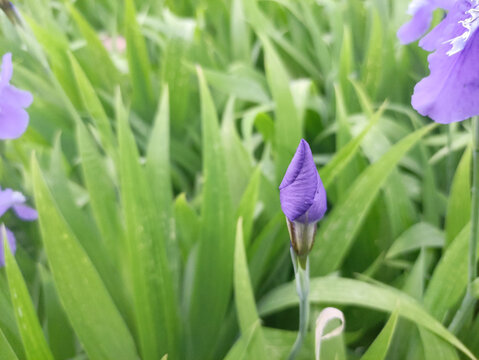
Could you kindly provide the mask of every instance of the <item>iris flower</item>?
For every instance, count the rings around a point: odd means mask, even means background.
[[[411,20],[400,28],[397,35],[402,44],[407,44],[415,41],[419,39],[429,30],[432,20],[434,11],[439,8],[447,10],[451,7],[455,0],[413,0],[408,7],[408,14],[412,16]]]
[[[430,75],[423,79],[416,85],[412,99],[412,105],[421,115],[428,116],[436,122],[445,124],[464,120],[479,114],[479,73],[477,69],[477,63],[479,59],[479,39],[477,29],[479,25],[479,0],[457,0],[451,2],[447,15],[432,31],[421,40],[420,44],[426,51],[434,51],[428,58]]]
[[[2,190],[0,187],[0,217],[2,217],[8,210],[12,209],[16,216],[22,220],[27,221],[33,221],[37,219],[38,215],[36,210],[26,205],[26,199],[24,195],[11,189],[6,189]],[[15,253],[16,249],[16,242],[14,234],[8,228],[4,228],[6,229],[7,240],[10,246],[12,253]],[[4,265],[3,241],[3,237],[4,236],[0,235],[0,258],[0,267]]]
[[[306,141],[302,139],[279,187],[281,207],[287,219],[288,227],[291,239],[291,244],[297,255],[304,256],[308,254],[312,247],[316,228],[316,223],[322,219],[327,209],[327,199],[326,192],[315,165],[310,147]]]
[[[26,91],[18,89],[9,83],[13,75],[12,57],[11,53],[8,53],[3,56],[0,75],[0,140],[19,138],[26,130],[29,122],[29,116],[25,109],[26,108],[31,105],[33,99],[31,94]]]

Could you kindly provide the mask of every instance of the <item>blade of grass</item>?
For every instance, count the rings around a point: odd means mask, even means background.
[[[133,287],[133,298],[142,358],[146,360],[155,359],[166,353],[175,358],[178,351],[178,312],[175,293],[166,252],[166,240],[161,225],[157,219],[157,210],[144,168],[140,164],[139,155],[135,139],[127,123],[126,111],[121,102],[121,95],[117,93],[116,103],[118,122],[118,136],[120,163],[121,197],[124,217],[126,221],[127,245],[127,250]]]
[[[126,29],[127,55],[130,73],[130,79],[132,84],[133,98],[133,104],[134,108],[145,120],[150,121],[149,115],[153,109],[154,98],[150,70],[150,62],[148,57],[148,53],[145,40],[142,35],[141,30],[136,18],[136,12],[134,4],[134,0],[125,0],[125,25]]]
[[[446,246],[450,245],[455,238],[469,221],[471,213],[471,167],[472,151],[471,147],[468,146],[462,157],[455,174],[452,182],[448,204],[445,226],[446,238]]]
[[[385,360],[388,352],[392,339],[394,335],[398,318],[398,312],[394,311],[388,321],[375,340],[365,353],[361,358],[361,360]]]
[[[471,359],[477,359],[474,355],[451,333],[440,323],[425,310],[419,302],[402,292],[386,285],[374,285],[357,280],[334,277],[312,278],[310,285],[310,299],[313,304],[339,304],[364,307],[380,311],[393,312],[397,310],[399,315],[432,332],[456,347]],[[259,316],[265,316],[297,305],[299,300],[296,293],[294,281],[273,290],[260,301],[259,308]]]
[[[5,336],[0,327],[0,358],[3,360],[18,360],[17,356],[13,350]]]
[[[159,104],[154,125],[148,145],[145,170],[155,202],[157,217],[163,232],[170,269],[172,275],[175,288],[178,289],[179,285],[180,271],[180,257],[179,250],[173,227],[174,222],[173,211],[173,197],[170,170],[170,130],[169,91],[167,86],[164,86],[162,95]]]
[[[61,214],[44,179],[43,175],[35,158],[32,159],[32,176],[34,188],[35,200],[39,214],[39,220],[44,245],[57,290],[65,310],[74,329],[90,358],[97,359],[105,359],[136,358],[137,356],[133,339],[122,318],[90,260]]]
[[[3,239],[3,251],[5,258],[6,273],[7,275],[11,298],[16,319],[20,333],[23,342],[26,355],[28,360],[53,360],[53,356],[44,336],[42,329],[33,304],[23,277],[17,264],[11,252],[8,244],[6,231],[4,226],[2,226],[0,235]]]
[[[101,85],[103,89],[111,90],[119,83],[119,74],[109,55],[107,50],[98,37],[97,33],[77,9],[72,4],[67,4],[70,13],[77,26],[87,43],[86,51],[88,55],[88,61],[84,65],[89,65],[89,75],[93,75],[98,78],[97,85]]]
[[[259,321],[254,295],[251,285],[246,255],[244,247],[243,230],[243,219],[239,218],[236,231],[234,271],[234,288],[236,308],[238,318],[241,332],[246,334],[250,327]],[[265,341],[260,327],[255,334],[249,349],[249,355],[251,358],[262,359],[266,359],[265,346]]]
[[[191,341],[188,357],[196,359],[206,359],[210,353],[220,330],[230,298],[232,283],[234,244],[234,213],[232,209],[231,196],[228,187],[228,180],[226,176],[226,165],[222,149],[220,133],[216,111],[201,68],[197,68],[200,89],[203,145],[203,163],[204,183],[199,245],[197,251],[196,268],[188,314],[189,322],[189,334]]]
[[[108,150],[111,155],[114,155],[113,146],[113,135],[109,120],[99,99],[94,89],[80,65],[72,54],[69,51],[68,55],[73,72],[83,105],[90,115],[99,132],[102,143],[106,150]]]
[[[426,134],[436,126],[432,124],[414,132],[396,144],[376,162],[368,167],[353,184],[347,193],[335,207],[322,223],[318,230],[317,243],[311,254],[311,273],[315,275],[326,274],[337,269],[353,242],[354,238],[379,191],[388,178],[389,174],[394,170],[399,161],[406,153],[412,147]]]
[[[302,135],[302,119],[299,118],[290,89],[290,81],[289,76],[278,54],[269,40],[266,36],[261,36],[261,40],[264,48],[265,56],[265,64],[267,81],[275,103],[275,150],[277,158],[275,162],[276,168],[276,181],[279,183],[285,172],[300,140]]]

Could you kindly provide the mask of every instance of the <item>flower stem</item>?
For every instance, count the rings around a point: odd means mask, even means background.
[[[299,260],[293,249],[291,247],[291,255],[295,273],[296,287],[299,298],[299,328],[298,335],[288,358],[288,360],[294,360],[298,354],[301,348],[307,333],[309,318],[309,298],[308,300],[309,292],[309,258],[307,258],[305,263]]]
[[[475,117],[472,119],[473,141],[473,173],[472,196],[471,221],[471,227],[469,243],[468,272],[468,286],[466,295],[459,309],[449,327],[452,332],[457,334],[464,324],[469,314],[473,309],[476,303],[476,299],[472,294],[472,284],[477,276],[477,244],[479,232],[479,224],[478,220],[479,212],[479,117]]]

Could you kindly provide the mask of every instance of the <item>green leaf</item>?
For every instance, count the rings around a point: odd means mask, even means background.
[[[345,25],[343,31],[343,35],[341,45],[339,67],[339,82],[344,98],[346,104],[351,104],[352,95],[352,91],[349,79],[353,71],[354,56],[353,51],[353,42],[352,37],[351,30],[349,26]]]
[[[471,165],[472,151],[471,147],[467,147],[458,166],[452,182],[448,203],[445,227],[446,239],[447,246],[451,244],[454,239],[460,232],[468,222],[470,218],[471,208]]]
[[[467,260],[470,229],[470,225],[466,225],[463,229],[456,237],[449,247],[446,250],[435,269],[430,281],[424,297],[424,303],[432,315],[441,320],[447,314],[448,310],[458,302],[467,286],[467,277],[468,269]]]
[[[224,360],[244,360],[251,359],[248,350],[250,346],[261,326],[261,325],[259,320],[253,323],[247,331],[243,333],[239,339],[230,350]]]
[[[448,343],[434,334],[429,331],[419,327],[419,331],[423,348],[424,356],[423,358],[426,360],[458,360],[459,358],[457,353],[455,349]]]
[[[0,359],[5,360],[18,360],[18,358],[13,350],[10,345],[8,341],[3,333],[1,327],[0,329]]]
[[[186,263],[189,254],[197,240],[197,236],[200,226],[198,216],[194,210],[188,202],[184,193],[181,193],[176,199],[174,205],[174,209],[177,237],[182,254],[183,262]]]
[[[386,356],[390,346],[395,331],[398,318],[398,311],[394,311],[386,324],[380,333],[372,344],[361,358],[361,360],[382,360],[386,359]]]
[[[425,247],[444,247],[444,235],[442,231],[427,223],[422,223],[415,224],[399,236],[393,243],[386,255],[386,258],[390,258]]]
[[[178,288],[180,275],[180,257],[178,245],[174,235],[173,222],[173,199],[170,170],[170,134],[169,91],[167,86],[164,86],[163,93],[158,108],[154,125],[149,142],[147,151],[146,168],[146,173],[156,208],[157,220],[160,224],[165,242],[170,272],[172,274],[175,288]]]
[[[99,39],[96,31],[73,5],[67,4],[69,10],[71,15],[82,35],[85,39],[87,43],[86,52],[87,56],[87,60],[84,65],[90,67],[87,69],[90,76],[98,77],[98,83],[101,84],[102,88],[110,90],[114,88],[119,83],[119,75],[105,47]]]
[[[68,55],[73,71],[80,95],[84,106],[93,120],[99,131],[102,142],[104,146],[112,155],[114,154],[112,149],[113,145],[113,136],[112,131],[108,117],[105,112],[101,103],[96,94],[94,89],[82,69],[73,55],[69,51]]]
[[[136,358],[137,356],[134,343],[130,333],[93,265],[60,212],[45,181],[35,157],[32,163],[32,175],[34,188],[35,200],[39,214],[39,219],[43,242],[58,293],[68,317],[73,327],[89,357],[93,359],[105,359]]]
[[[210,358],[210,353],[221,328],[230,298],[232,281],[234,246],[234,213],[232,208],[225,163],[216,111],[202,71],[199,67],[198,72],[201,100],[204,183],[200,233],[191,300],[189,304],[189,332],[193,334],[190,355],[197,359]]]
[[[230,31],[232,54],[234,59],[240,59],[246,63],[251,63],[251,36],[249,26],[246,21],[242,0],[233,0],[231,7]]]
[[[44,27],[36,22],[32,18],[26,17],[27,20],[36,38],[41,45],[48,56],[54,74],[56,78],[72,103],[77,107],[80,105],[80,95],[77,90],[74,79],[72,75],[72,71],[68,57],[69,44],[67,38],[62,34],[50,27]]]
[[[433,129],[435,125],[433,124],[416,131],[401,140],[376,162],[368,167],[353,184],[345,195],[321,224],[318,232],[316,244],[311,253],[312,275],[326,274],[337,269],[352,244],[355,237],[375,198],[393,170],[404,155],[427,133]]]
[[[374,99],[381,79],[381,71],[385,68],[381,65],[384,58],[382,55],[384,50],[383,42],[383,38],[385,34],[379,13],[375,7],[371,7],[370,17],[372,18],[372,22],[370,19],[370,31],[367,53],[362,67],[361,68],[361,75],[364,83],[369,92]]]
[[[48,335],[48,341],[54,357],[56,359],[68,359],[73,357],[76,353],[76,338],[61,304],[57,294],[52,276],[43,266],[39,266],[40,273],[40,277],[42,281],[42,290],[45,307],[46,327],[46,332]]]
[[[25,358],[25,354],[23,350],[23,346],[22,341],[13,310],[8,289],[8,282],[6,278],[2,274],[0,277],[0,332],[2,332],[5,338],[12,347],[16,354],[20,359]],[[0,246],[4,246],[1,243]]]
[[[53,360],[53,356],[48,346],[33,304],[23,277],[19,268],[10,250],[7,239],[6,228],[2,226],[0,235],[3,239],[3,251],[5,258],[6,271],[12,303],[14,310],[16,319],[25,350],[28,359],[33,360]]]
[[[110,253],[112,253],[114,261],[118,264],[121,257],[122,246],[124,243],[122,230],[123,229],[117,205],[117,196],[115,187],[107,170],[107,161],[101,156],[97,147],[88,131],[82,123],[78,121],[76,132],[77,141],[83,175],[88,192],[92,209],[103,240]]]
[[[157,209],[154,196],[144,169],[140,164],[139,155],[134,136],[128,126],[125,111],[121,102],[121,95],[117,94],[118,137],[120,160],[121,197],[124,217],[126,221],[127,247],[133,290],[133,298],[142,359],[146,360],[155,359],[166,353],[176,358],[178,339],[178,312],[174,288],[166,251],[166,239],[160,223],[157,218]]]
[[[371,119],[359,135],[352,139],[344,146],[339,149],[331,160],[323,167],[319,171],[321,178],[326,189],[328,189],[333,183],[335,179],[354,157],[359,149],[362,142],[371,129],[376,125],[383,113],[385,104],[371,117]]]
[[[190,48],[189,43],[176,37],[171,37],[167,42],[162,50],[161,67],[161,79],[163,84],[168,84],[169,93],[175,95],[170,97],[170,119],[172,130],[180,131],[184,130],[185,121],[189,119],[188,115],[197,110],[195,105],[194,109],[189,104],[192,99],[191,94],[194,83],[190,80],[191,76],[191,72],[184,60],[187,55]]]
[[[248,185],[248,180],[253,169],[252,160],[241,140],[236,128],[234,111],[235,99],[230,97],[224,110],[221,128],[222,147],[226,164],[226,170],[234,208],[238,206],[245,190]]]
[[[290,78],[278,54],[269,40],[266,36],[262,36],[261,39],[264,49],[265,55],[265,65],[267,81],[275,103],[275,149],[277,158],[275,162],[276,168],[276,180],[279,182],[283,176],[297,147],[302,135],[302,119],[299,119],[298,112],[295,106],[292,94],[290,88]]]
[[[250,181],[244,193],[238,208],[238,214],[237,218],[243,218],[243,231],[244,235],[245,247],[247,248],[251,241],[251,235],[252,231],[255,212],[259,194],[261,179],[261,172],[260,168],[256,168],[256,169],[251,176]]]
[[[247,333],[249,328],[259,321],[253,290],[252,289],[249,275],[248,264],[244,247],[243,230],[243,223],[242,218],[238,219],[236,233],[234,271],[234,288],[236,308],[240,329],[242,333]],[[264,338],[260,327],[255,334],[249,349],[249,357],[257,359],[266,359]]]
[[[2,333],[6,340],[12,347],[18,357],[25,358],[23,346],[20,334],[17,326],[13,309],[10,300],[8,289],[8,281],[2,274],[0,277],[0,333]],[[4,246],[1,243],[0,246]]]
[[[150,70],[150,62],[148,57],[148,53],[145,40],[142,35],[141,30],[136,18],[136,11],[134,5],[134,0],[125,0],[125,23],[126,31],[125,35],[127,43],[127,55],[130,73],[130,78],[132,86],[133,98],[133,105],[135,110],[145,118],[145,120],[150,120],[149,115],[153,109],[154,98]]]
[[[210,85],[226,94],[233,95],[239,99],[246,101],[257,103],[266,103],[271,101],[267,93],[261,83],[255,81],[255,79],[237,75],[230,75],[217,71],[204,69],[204,73],[207,80]]]
[[[356,280],[336,277],[311,278],[310,289],[310,302],[316,304],[337,304],[364,307],[381,311],[392,312],[397,311],[399,316],[403,317],[432,332],[456,347],[471,359],[476,359],[474,355],[450,332],[424,309],[421,304],[409,296],[398,290],[383,284],[375,285]],[[273,290],[262,299],[259,305],[259,316],[266,316],[297,305],[299,300],[296,291],[294,281]]]

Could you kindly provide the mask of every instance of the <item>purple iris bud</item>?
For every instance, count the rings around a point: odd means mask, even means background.
[[[16,216],[22,220],[27,221],[33,221],[38,218],[38,214],[36,210],[26,205],[26,199],[23,194],[20,193],[7,188],[3,190],[0,187],[0,217],[2,217],[8,210],[12,209]],[[14,234],[6,227],[7,240],[9,243],[12,253],[15,253],[16,249],[16,242]],[[3,235],[0,234],[0,267],[4,265],[3,240]]]
[[[286,217],[291,240],[291,244],[296,253],[300,256],[306,256],[312,248],[316,229],[316,223],[322,219],[327,209],[327,201],[326,192],[315,165],[309,144],[303,139],[302,139],[279,187],[281,207]]]
[[[0,139],[14,139],[19,137],[26,131],[29,121],[29,116],[25,109],[32,104],[33,98],[29,92],[18,89],[9,83],[13,72],[12,57],[11,53],[8,53],[3,56],[2,60],[0,76]]]
[[[415,41],[421,38],[429,29],[432,21],[434,11],[439,8],[447,10],[451,7],[455,0],[413,0],[409,5],[408,10],[408,14],[412,16],[411,20],[400,28],[397,33],[399,39],[402,44],[407,44]]]
[[[479,25],[479,0],[457,0],[444,20],[422,40],[422,46],[426,49],[435,52],[428,56],[430,75],[422,80],[416,85],[412,99],[412,105],[421,115],[428,116],[436,122],[445,124],[464,120],[479,114],[479,73],[476,68],[479,60],[479,39],[477,29]]]

